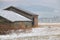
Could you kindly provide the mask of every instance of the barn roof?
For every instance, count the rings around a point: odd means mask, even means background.
[[[20,10],[20,11],[28,14],[34,16],[35,15],[39,16],[35,13],[33,13],[27,10],[21,8],[17,6],[8,6],[10,7],[5,7],[5,9],[13,8],[14,9]]]
[[[1,16],[12,22],[17,21],[31,21],[31,20],[23,16],[12,11],[2,10],[0,10],[0,16]]]

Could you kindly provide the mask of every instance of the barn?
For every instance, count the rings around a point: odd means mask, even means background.
[[[1,10],[0,11],[0,34],[4,34],[8,32],[7,31],[13,30],[24,29],[25,28],[38,27],[38,15],[30,12],[26,10],[19,8],[15,6],[10,6]]]
[[[0,34],[3,34],[7,31],[12,30],[23,29],[23,28],[32,27],[32,20],[29,19],[23,16],[12,11],[4,10],[0,10]]]
[[[7,7],[3,10],[7,10],[15,12],[31,20],[32,20],[32,27],[38,27],[38,15],[29,11],[16,6],[11,6]]]

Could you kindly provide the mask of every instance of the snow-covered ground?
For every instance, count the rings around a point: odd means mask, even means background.
[[[51,35],[60,35],[60,27],[53,27],[51,26],[51,27],[32,28],[31,32],[26,31],[26,32],[13,32],[11,34],[7,34],[7,35],[0,35],[0,40],[7,40],[7,39],[12,39],[13,40],[18,38],[23,38],[23,37],[32,37],[32,36],[51,36]],[[27,32],[27,33],[26,32]],[[51,39],[52,40],[52,39]]]

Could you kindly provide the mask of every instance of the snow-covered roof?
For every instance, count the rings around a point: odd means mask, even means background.
[[[13,8],[12,7],[24,12],[30,15],[39,15],[37,14],[32,12],[24,9],[21,7],[14,5],[10,6],[7,6],[2,9],[4,9],[11,8],[9,7]]]
[[[23,16],[12,11],[2,10],[0,10],[0,16],[1,16],[12,22],[17,21],[31,21],[31,20]]]

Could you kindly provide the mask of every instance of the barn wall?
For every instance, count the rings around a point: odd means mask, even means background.
[[[32,27],[32,22],[14,22],[12,23],[8,23],[0,24],[0,34],[4,34],[8,32],[7,31],[13,30],[17,30],[21,29],[30,28]]]
[[[23,29],[28,27],[32,27],[32,22],[16,22],[14,23],[14,27],[16,27],[18,29]]]

